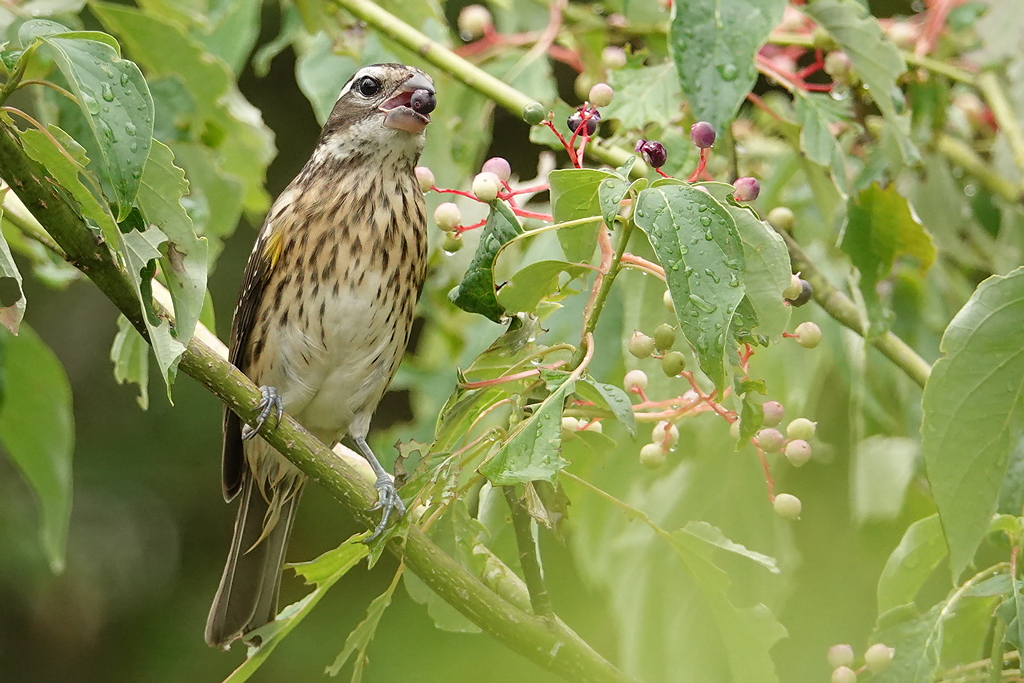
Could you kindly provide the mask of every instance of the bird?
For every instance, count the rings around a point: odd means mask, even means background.
[[[250,425],[226,408],[223,419],[222,484],[225,501],[240,500],[226,565],[207,620],[205,641],[221,649],[275,619],[284,558],[305,476],[261,438],[254,438],[267,420],[287,412],[329,447],[348,436],[375,472],[381,520],[370,539],[378,536],[406,510],[395,486],[366,441],[372,415],[396,371],[409,340],[415,307],[425,280],[427,256],[426,207],[415,173],[436,99],[433,80],[419,68],[390,63],[362,67],[344,85],[307,163],[271,206],[245,268],[230,333],[229,360],[261,388],[258,418]]]

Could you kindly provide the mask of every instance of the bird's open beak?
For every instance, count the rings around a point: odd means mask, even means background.
[[[422,132],[430,121],[429,115],[436,106],[435,92],[433,85],[427,77],[418,73],[410,76],[400,88],[398,93],[380,106],[380,110],[386,114],[383,125],[388,128],[405,131],[416,134]]]

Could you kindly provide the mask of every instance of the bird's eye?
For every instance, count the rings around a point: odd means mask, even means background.
[[[365,97],[370,97],[377,94],[380,90],[381,84],[378,80],[370,76],[366,76],[361,79],[357,85],[357,89],[360,94]]]

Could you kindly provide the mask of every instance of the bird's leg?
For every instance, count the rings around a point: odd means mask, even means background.
[[[260,411],[257,417],[254,425],[244,424],[242,431],[242,439],[247,440],[251,439],[257,434],[271,414],[276,409],[276,421],[275,425],[280,424],[284,411],[284,406],[283,401],[274,387],[265,385],[260,387],[261,399],[258,405]]]
[[[354,442],[377,476],[375,487],[378,491],[378,500],[371,510],[382,509],[382,518],[371,536],[363,542],[368,543],[375,539],[387,528],[389,519],[393,511],[397,513],[399,519],[405,512],[405,507],[389,475],[379,463],[365,439],[365,437],[353,437]]]

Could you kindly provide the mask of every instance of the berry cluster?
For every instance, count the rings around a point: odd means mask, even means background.
[[[866,671],[876,675],[887,670],[895,654],[895,649],[882,643],[876,643],[868,648],[864,655],[864,665],[855,671],[853,667],[855,660],[855,654],[853,648],[847,644],[838,644],[831,647],[828,653],[828,661],[833,670],[831,678],[832,683],[856,683],[858,674]]]

